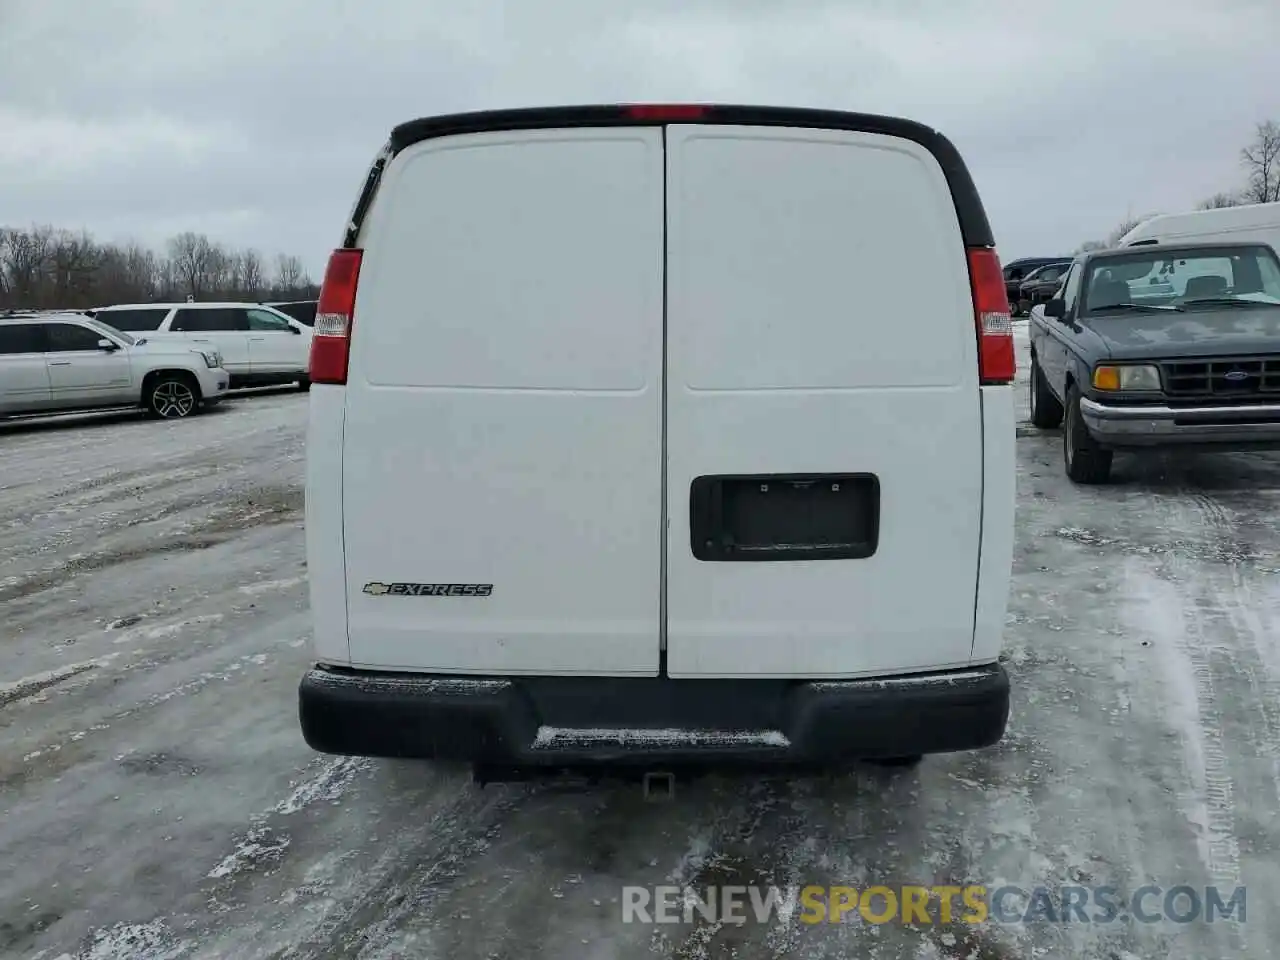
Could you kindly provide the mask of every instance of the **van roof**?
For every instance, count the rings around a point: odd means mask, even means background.
[[[1165,257],[1175,257],[1180,254],[1192,252],[1206,253],[1211,252],[1221,252],[1225,255],[1229,251],[1270,249],[1267,244],[1257,241],[1186,241],[1172,244],[1144,245],[1120,247],[1090,252],[1083,257],[1089,261],[1116,259],[1129,259],[1154,256]]]
[[[936,158],[949,185],[965,245],[971,247],[994,247],[994,236],[971,175],[954,145],[939,132],[923,124],[895,117],[841,111],[767,106],[685,103],[660,105],[628,104],[557,106],[460,113],[425,117],[394,126],[385,149],[375,160],[348,225],[343,246],[353,247],[386,163],[405,148],[428,139],[461,134],[548,128],[653,125],[684,123],[825,128],[883,135],[910,140],[926,148]]]
[[[160,302],[129,304],[117,304],[96,308],[98,312],[117,310],[140,310],[144,309],[169,310],[174,308],[193,309],[220,308],[258,308],[269,305],[258,302],[240,301],[220,301],[176,302]]]
[[[1280,224],[1280,202],[1266,202],[1214,209],[1152,215],[1137,224],[1117,242],[1121,245],[1127,245],[1132,241],[1163,231],[1171,231],[1180,228],[1188,232],[1206,229],[1210,226],[1223,225],[1245,228]]]

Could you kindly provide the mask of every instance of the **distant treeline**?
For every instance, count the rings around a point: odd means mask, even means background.
[[[98,242],[89,235],[40,225],[27,228],[0,227],[0,309],[82,309],[116,303],[220,299],[250,301],[312,299],[318,297],[318,285],[311,280],[298,257],[280,253],[269,260],[255,249],[236,250],[220,245],[202,234],[187,232],[170,238],[163,254],[136,243],[118,244]]]

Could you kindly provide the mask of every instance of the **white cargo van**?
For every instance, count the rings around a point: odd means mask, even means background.
[[[435,117],[399,125],[374,163],[323,281],[313,339],[305,525],[316,665],[300,683],[301,728],[313,749],[336,754],[437,758],[522,768],[586,763],[835,762],[858,758],[897,760],[994,744],[1005,731],[1010,687],[998,660],[1011,565],[1014,503],[1013,341],[1004,283],[986,215],[960,155],[938,132],[902,119],[782,108],[683,105],[551,108]]]
[[[1275,202],[1182,213],[1157,215],[1140,223],[1122,237],[1117,245],[1123,247],[1138,245],[1165,244],[1181,244],[1199,242],[1260,242],[1268,244],[1280,254],[1280,202]]]

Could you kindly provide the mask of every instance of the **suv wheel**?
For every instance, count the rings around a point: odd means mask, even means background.
[[[1063,418],[1063,409],[1059,401],[1048,388],[1037,358],[1033,352],[1031,359],[1029,378],[1029,396],[1030,418],[1033,425],[1042,429],[1053,429],[1059,427]]]
[[[199,390],[191,376],[177,373],[159,375],[149,385],[146,392],[145,403],[148,413],[155,417],[165,419],[183,418],[194,412],[199,407]]]
[[[1103,449],[1089,433],[1080,413],[1080,399],[1078,391],[1074,386],[1068,388],[1065,414],[1066,422],[1063,430],[1064,446],[1064,463],[1067,476],[1074,482],[1084,484],[1103,484],[1109,481],[1113,455],[1112,451]]]

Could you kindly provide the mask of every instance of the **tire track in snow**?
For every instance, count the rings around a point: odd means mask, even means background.
[[[1241,604],[1230,590],[1223,596],[1221,571],[1173,551],[1160,558],[1164,576],[1155,575],[1141,558],[1126,557],[1122,568],[1131,594],[1146,601],[1147,622],[1140,625],[1156,634],[1155,647],[1169,698],[1162,706],[1166,719],[1175,726],[1182,743],[1187,786],[1176,795],[1184,817],[1195,834],[1197,851],[1210,883],[1229,891],[1243,885],[1240,844],[1237,832],[1239,786],[1233,773],[1226,726],[1234,720],[1222,703],[1222,691],[1235,685],[1250,686],[1249,672],[1243,659],[1248,653],[1234,638],[1243,638],[1229,612]],[[1155,506],[1165,518],[1164,527],[1220,541],[1230,537],[1230,522],[1223,511],[1207,497],[1193,490],[1176,488],[1172,496],[1156,497]],[[1267,738],[1249,724],[1250,747]],[[1231,920],[1232,935],[1243,946],[1244,928]],[[1216,640],[1225,619],[1229,640]]]
[[[348,960],[443,955],[429,945],[435,930],[448,927],[448,917],[435,915],[440,901],[513,813],[532,796],[528,790],[493,787],[479,792],[468,777],[432,764],[325,757],[311,764],[286,797],[251,818],[249,830],[238,835],[231,853],[214,864],[206,878],[207,909],[188,934],[200,942],[201,956],[268,957],[277,960]],[[374,820],[364,819],[362,804],[347,804],[356,817],[340,837],[326,836],[324,857],[296,852],[313,849],[318,836],[329,832],[324,813],[308,809],[336,802],[354,789],[367,796],[379,812]],[[400,935],[408,926],[414,931],[402,948]]]
[[[398,935],[412,916],[421,932],[423,916],[432,914],[439,899],[468,862],[487,848],[489,837],[531,795],[528,789],[511,790],[488,788],[480,794],[466,777],[446,786],[441,804],[411,831],[398,830],[374,864],[363,872],[361,888],[355,896],[342,899],[342,906],[331,913],[312,937],[284,956],[330,960],[397,960],[408,955],[434,956],[430,943],[412,942],[410,951],[397,946]]]
[[[1238,665],[1247,676],[1264,734],[1253,741],[1259,754],[1271,759],[1271,776],[1277,802],[1280,806],[1280,672],[1275,661],[1275,646],[1267,636],[1276,636],[1276,628],[1265,601],[1257,596],[1237,563],[1230,563],[1226,569],[1228,581],[1220,595],[1222,610],[1239,636],[1248,637],[1258,662],[1244,662],[1244,650],[1238,651]],[[1203,493],[1194,498],[1214,534],[1232,545],[1237,538],[1234,519],[1223,505]]]
[[[1195,840],[1196,852],[1211,884],[1230,891],[1242,885],[1239,841],[1236,834],[1235,783],[1230,773],[1218,697],[1213,670],[1205,650],[1207,638],[1195,599],[1183,598],[1171,583],[1149,572],[1141,560],[1126,557],[1122,569],[1127,593],[1141,600],[1145,608],[1139,630],[1153,634],[1163,699],[1159,712],[1178,737],[1182,747],[1182,788],[1174,790],[1178,807]]]
[[[794,822],[788,830],[779,808],[783,800],[804,794],[804,784],[781,784],[766,779],[737,795],[729,807],[708,824],[700,823],[688,835],[687,847],[666,877],[664,882],[698,893],[708,886],[790,885],[796,878],[795,856],[800,848]],[[741,941],[745,931],[697,916],[692,924],[672,930],[672,937],[655,930],[653,947],[662,947],[667,955],[682,960],[706,960],[714,948],[719,956],[728,948],[725,939]],[[764,932],[765,943],[772,957],[782,956],[790,941],[791,925],[785,922]],[[783,835],[768,848],[773,855],[783,850],[783,856],[758,856],[756,838],[761,831],[772,831],[781,826]],[[715,939],[723,933],[725,937],[717,943]]]

